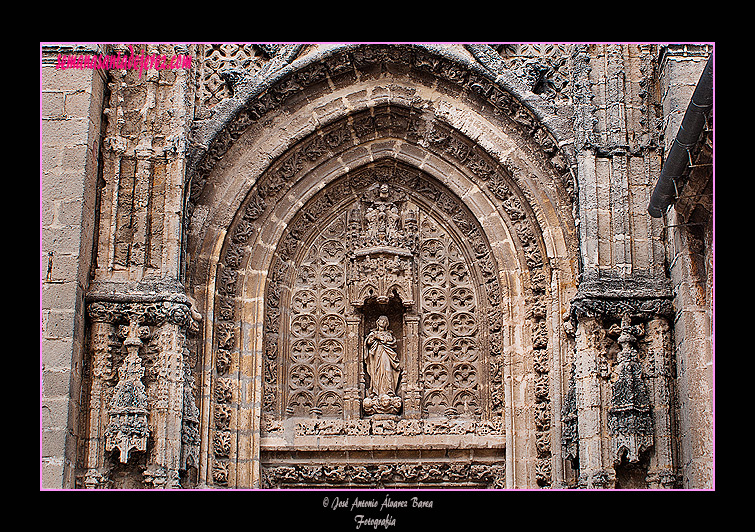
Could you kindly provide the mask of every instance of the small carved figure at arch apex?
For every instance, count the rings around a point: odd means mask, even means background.
[[[370,379],[369,388],[362,404],[366,414],[397,414],[402,406],[401,398],[396,395],[400,375],[401,371],[396,339],[388,327],[390,323],[386,315],[380,315],[376,322],[376,327],[371,330],[365,339],[365,366]]]

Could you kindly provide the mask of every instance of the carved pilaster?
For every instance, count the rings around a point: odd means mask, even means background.
[[[575,375],[575,367],[572,365],[567,393],[562,406],[562,456],[564,460],[569,460],[573,463],[578,463],[579,453],[578,411]]]
[[[419,348],[420,340],[419,330],[420,316],[405,314],[404,318],[405,358],[404,417],[410,419],[416,419],[421,417],[421,410],[422,390],[419,372],[420,358]]]
[[[185,337],[178,325],[167,321],[158,327],[156,333],[160,347],[159,360],[159,374],[157,386],[157,395],[151,415],[154,431],[153,464],[163,467],[168,475],[165,487],[173,488],[178,487],[178,470],[180,466],[184,391],[184,365],[183,352]]]
[[[604,468],[603,459],[605,443],[602,439],[603,430],[601,382],[598,366],[602,325],[598,319],[593,317],[583,317],[579,320],[576,332],[576,352],[574,378],[576,401],[579,462],[579,482],[582,487],[593,488],[604,487]]]
[[[670,325],[667,318],[659,316],[648,320],[646,327],[645,337],[647,348],[647,379],[650,397],[653,407],[654,449],[653,459],[649,468],[647,481],[649,489],[676,488],[677,480],[674,468],[674,460],[672,414],[672,373]]]
[[[348,357],[346,361],[346,375],[347,381],[344,390],[344,407],[346,419],[359,419],[361,406],[360,397],[360,383],[361,369],[359,366],[359,357]],[[350,315],[346,317],[347,330],[346,341],[346,353],[359,353],[360,348],[359,343],[359,328],[361,321],[360,315]]]
[[[193,395],[193,379],[185,357],[187,334],[196,330],[198,314],[192,312],[188,302],[142,300],[132,295],[110,296],[110,300],[92,301],[87,308],[91,320],[92,378],[91,383],[89,441],[85,460],[86,472],[82,483],[87,487],[100,487],[107,481],[108,471],[116,459],[124,464],[132,464],[134,452],[146,453],[147,468],[142,481],[149,487],[179,488],[180,470],[198,463],[198,412]],[[118,375],[116,380],[112,364],[117,366]],[[122,345],[114,333],[117,329]]]
[[[90,331],[91,367],[89,407],[89,427],[87,437],[86,466],[86,474],[83,482],[85,487],[92,489],[106,486],[104,448],[103,435],[108,422],[107,414],[106,393],[107,381],[111,375],[110,358],[110,346],[113,335],[113,325],[107,321],[107,315],[95,312],[89,315],[94,319]]]
[[[575,386],[580,478],[581,485],[588,487],[645,487],[667,482],[673,468],[671,447],[672,433],[669,399],[671,382],[667,370],[670,351],[667,320],[673,315],[671,297],[666,285],[646,279],[625,279],[620,290],[614,280],[585,282],[571,305],[571,317],[577,324],[577,345],[574,382]],[[647,478],[641,480],[643,468]],[[568,396],[565,406],[570,404]]]

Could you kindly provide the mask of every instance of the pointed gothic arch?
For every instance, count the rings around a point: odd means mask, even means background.
[[[261,102],[273,102],[274,89],[249,104],[222,137],[231,138],[193,196],[194,208],[187,249],[189,261],[187,284],[206,311],[204,338],[202,478],[209,484],[231,487],[285,484],[314,485],[328,477],[331,484],[368,482],[377,473],[364,463],[344,464],[342,469],[326,471],[304,464],[277,464],[273,481],[263,479],[264,452],[271,456],[283,448],[273,440],[284,419],[265,416],[266,395],[282,378],[281,365],[271,365],[269,302],[284,296],[270,289],[291,264],[281,259],[288,246],[298,247],[297,222],[318,209],[336,214],[331,197],[340,185],[361,173],[393,172],[390,183],[399,171],[423,182],[438,185],[438,199],[424,204],[426,214],[457,229],[459,223],[480,234],[500,286],[500,360],[490,366],[501,374],[502,402],[499,454],[479,455],[480,464],[439,463],[442,479],[459,476],[458,467],[483,466],[477,484],[520,486],[549,485],[561,455],[551,420],[557,415],[569,347],[559,325],[576,276],[577,253],[572,214],[573,204],[554,150],[547,151],[527,133],[546,130],[540,126],[512,126],[512,116],[493,112],[469,94],[447,93],[437,80],[432,85],[407,73],[374,67],[393,63],[382,59],[359,74],[330,75],[291,96],[284,115],[251,118]],[[308,431],[335,431],[333,436],[396,435],[389,422],[366,428],[347,420],[340,424],[299,423],[305,441]],[[456,237],[469,257],[486,250]],[[449,430],[444,428],[403,424],[402,431]],[[490,428],[454,428],[479,438]],[[322,389],[324,402],[333,405],[332,390]],[[466,212],[469,216],[451,224],[455,212]],[[302,393],[300,404],[318,401]],[[412,187],[402,187],[422,199]],[[280,401],[277,413],[286,410]]]

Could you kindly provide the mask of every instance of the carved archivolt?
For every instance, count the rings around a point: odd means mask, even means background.
[[[398,301],[411,304],[416,316],[423,366],[418,370],[428,391],[406,390],[403,407],[416,408],[420,415],[443,411],[479,416],[502,412],[502,314],[497,269],[483,230],[458,200],[422,172],[394,163],[373,165],[327,186],[291,220],[277,246],[268,274],[265,294],[262,410],[274,418],[285,415],[343,416],[360,398],[356,387],[342,386],[350,373],[345,368],[349,322],[339,310],[365,301],[371,289],[377,298],[395,293]],[[534,411],[538,483],[550,484],[550,391],[546,296],[551,278],[540,227],[527,200],[517,168],[507,168],[450,127],[430,118],[417,109],[383,104],[318,129],[277,159],[252,187],[229,230],[216,276],[211,442],[213,481],[223,485],[227,480],[235,385],[231,370],[238,361],[240,278],[250,249],[276,205],[299,179],[327,160],[365,141],[386,137],[403,139],[463,168],[481,189],[498,203],[499,212],[515,236],[520,263],[525,266],[526,318],[536,383]],[[416,252],[354,255],[349,230],[354,209],[368,214],[361,198],[374,184],[385,182],[408,198],[396,204],[402,231],[411,220],[409,213],[416,208]],[[567,199],[574,196],[567,163],[550,136],[518,102],[481,77],[460,73],[465,83],[498,102],[499,109],[539,142],[546,159],[564,178],[557,186]],[[269,110],[277,108],[286,96],[277,86],[241,111],[220,141],[209,150],[206,169],[219,159],[244,130]],[[325,70],[346,56],[341,55],[295,75],[287,86],[299,89],[326,77]],[[448,74],[441,62],[424,63],[412,55],[418,67]],[[385,272],[367,283],[369,268],[384,272],[393,267],[396,283]],[[202,177],[192,186],[192,197],[197,199],[202,187]],[[361,235],[370,233],[364,218],[359,220]],[[465,275],[475,280],[465,285]],[[405,329],[416,326],[406,321]]]
[[[496,116],[510,123],[523,138],[534,142],[537,149],[533,154],[539,157],[554,170],[571,203],[576,202],[574,177],[571,169],[577,164],[569,143],[557,137],[555,131],[564,127],[555,123],[545,126],[543,122],[552,119],[536,115],[531,108],[534,102],[523,103],[506,89],[498,85],[488,72],[470,69],[449,58],[438,56],[421,47],[401,46],[369,46],[339,50],[278,79],[268,86],[259,87],[260,92],[249,95],[250,100],[238,109],[230,121],[210,139],[207,148],[201,147],[194,148],[190,156],[190,165],[187,176],[190,180],[190,200],[193,205],[198,201],[210,172],[247,129],[266,115],[285,106],[288,99],[324,82],[357,74],[367,74],[378,65],[404,69],[429,77],[440,83],[447,83],[488,105]],[[332,142],[339,142],[336,137],[310,143],[308,156],[316,156]],[[369,119],[362,119],[360,127],[374,128]],[[399,125],[391,122],[377,125],[388,126]]]
[[[263,391],[262,408],[265,415],[265,433],[280,430],[279,420],[286,416],[333,418],[347,434],[354,422],[343,419],[363,390],[349,388],[347,364],[349,317],[344,311],[370,299],[393,295],[417,315],[419,342],[418,394],[414,396],[405,388],[405,406],[414,406],[421,417],[465,416],[482,421],[500,419],[503,411],[501,294],[496,264],[481,228],[457,198],[422,172],[393,163],[370,165],[330,185],[306,204],[288,226],[279,243],[268,279],[264,325]],[[232,234],[219,279],[218,315],[223,319],[216,324],[217,351],[214,402],[214,482],[227,483],[233,392],[227,369],[235,355],[237,327],[233,322],[236,307],[227,295],[236,293],[239,266],[243,263],[243,251],[234,250],[258,230],[250,220],[259,218],[268,203],[259,192],[252,194]],[[535,238],[529,237],[528,265],[532,268],[534,287],[530,314],[537,379],[536,419],[540,456],[539,477],[545,485],[549,480],[549,414],[547,343],[544,305],[540,301],[546,290],[542,261]],[[394,232],[387,231],[394,256],[379,247],[368,215],[369,199],[384,184],[395,197]],[[386,434],[383,422],[372,421],[358,429],[372,435]],[[515,206],[517,200],[503,182],[497,180],[497,192]],[[523,207],[516,221],[524,234],[531,234]],[[319,421],[305,430],[328,430],[329,422]],[[500,423],[490,429],[501,434]],[[402,278],[413,281],[402,286]],[[351,326],[361,324],[358,316]],[[373,248],[373,257],[364,252]]]

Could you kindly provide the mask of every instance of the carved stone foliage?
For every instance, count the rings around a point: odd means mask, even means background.
[[[479,436],[494,435],[505,435],[501,419],[490,419],[486,420],[458,417],[450,417],[419,419],[383,419],[371,417],[361,419],[346,420],[340,419],[300,419],[296,421],[295,432],[297,436],[334,436],[338,435],[357,436],[406,436],[429,435],[449,435],[470,434]],[[281,430],[280,422],[268,417],[266,421],[265,432],[272,433]]]
[[[421,461],[422,462],[366,464],[288,465],[263,467],[263,487],[271,488],[320,487],[414,487],[421,486],[489,488],[505,488],[505,464],[439,462]]]

